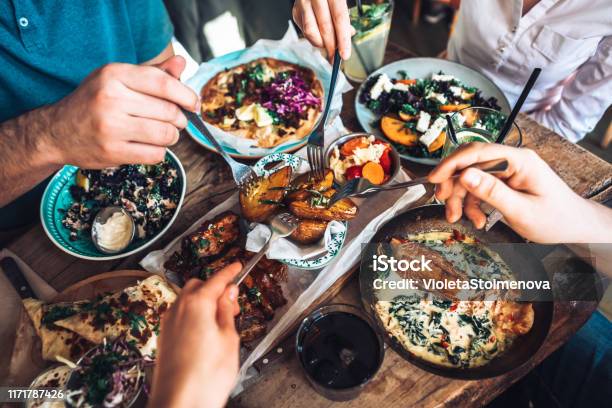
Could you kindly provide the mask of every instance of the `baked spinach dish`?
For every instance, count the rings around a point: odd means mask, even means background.
[[[473,300],[460,300],[456,292],[431,292],[415,291],[407,295],[396,296],[391,300],[378,300],[375,306],[376,312],[389,336],[393,337],[402,347],[415,356],[427,362],[442,366],[466,369],[485,365],[508,349],[517,337],[527,334],[531,329],[535,317],[532,303],[509,300],[504,296],[486,297]],[[487,248],[476,239],[455,231],[451,232],[436,231],[402,238],[393,237],[390,242],[396,254],[400,251],[409,252],[412,256],[423,255],[432,260],[430,277],[436,279],[478,278],[483,279],[514,279],[509,268],[497,253]]]
[[[440,72],[428,78],[410,78],[406,72],[398,71],[398,78],[391,78],[385,73],[372,76],[368,79],[359,95],[359,102],[380,117],[371,125],[379,129],[393,144],[399,153],[419,158],[440,158],[446,139],[445,129],[447,124],[445,116],[474,106],[489,108],[499,112],[501,109],[495,97],[485,98],[479,89],[469,86],[453,76]],[[460,114],[459,121],[469,127],[484,128],[492,132],[499,130],[503,124],[504,115],[487,115],[492,118],[479,117],[471,111],[465,114]]]
[[[70,231],[70,240],[89,239],[94,218],[100,209],[110,206],[120,206],[131,215],[136,226],[135,240],[143,240],[154,236],[165,227],[173,216],[180,200],[182,185],[176,165],[167,157],[164,162],[156,165],[126,165],[98,170],[89,170],[79,169],[75,176],[75,184],[70,187],[70,193],[74,201],[68,208],[61,210],[64,214],[61,222],[64,227]]]

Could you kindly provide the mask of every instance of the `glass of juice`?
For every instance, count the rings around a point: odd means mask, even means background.
[[[449,136],[449,129],[445,128],[446,136],[445,144],[443,150],[442,157],[446,157],[456,150],[460,145],[473,142],[495,143],[498,136],[506,120],[507,115],[499,111],[490,108],[480,107],[469,107],[456,112],[450,117],[457,137],[457,142],[454,142]],[[514,122],[512,127],[502,144],[510,146],[520,147],[522,143],[522,134],[518,125]]]
[[[382,337],[374,328],[373,322],[357,307],[344,304],[335,304],[320,308],[304,319],[298,330],[296,338],[296,349],[298,358],[312,387],[320,394],[333,401],[346,401],[357,397],[374,376],[380,367],[384,357],[384,342]]]
[[[368,75],[377,69],[382,66],[389,34],[393,9],[393,1],[364,0],[362,3],[362,13],[360,14],[357,6],[355,5],[349,9],[351,25],[355,28],[356,33],[352,38],[352,48],[351,57],[343,63],[343,72],[353,81],[360,82],[366,79]]]

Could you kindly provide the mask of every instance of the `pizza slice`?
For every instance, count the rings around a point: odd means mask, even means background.
[[[203,119],[219,128],[236,136],[254,140],[259,147],[272,147],[290,140],[299,140],[308,135],[315,126],[322,109],[323,87],[311,69],[281,60],[270,58],[260,58],[222,71],[214,76],[202,89],[201,94]]]

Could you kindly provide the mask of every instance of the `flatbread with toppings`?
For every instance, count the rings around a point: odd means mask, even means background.
[[[55,325],[69,330],[96,344],[102,343],[103,339],[113,340],[122,336],[129,342],[133,342],[136,348],[145,356],[154,357],[156,352],[159,327],[161,316],[176,299],[176,294],[163,278],[155,275],[119,292],[99,296],[93,300],[82,304],[79,312],[64,319],[55,321]]]
[[[42,357],[46,360],[55,360],[59,356],[74,361],[91,348],[94,344],[74,332],[55,325],[55,322],[78,313],[82,302],[72,303],[59,303],[47,305],[39,300],[29,298],[22,300],[27,313],[32,322],[36,332],[41,340],[41,351]]]
[[[220,72],[211,79],[202,89],[201,94],[203,119],[221,129],[237,136],[254,140],[259,147],[273,147],[289,140],[298,140],[308,135],[314,127],[320,114],[322,105],[323,89],[315,74],[311,69],[287,62],[271,58],[261,58]]]

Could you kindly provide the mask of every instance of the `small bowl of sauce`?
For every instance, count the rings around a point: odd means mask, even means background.
[[[296,349],[298,358],[310,383],[316,391],[328,399],[336,401],[346,401],[356,398],[375,375],[381,366],[384,356],[384,341],[381,335],[375,330],[372,322],[358,307],[344,304],[323,306],[304,319],[298,330],[296,338]]]
[[[115,206],[110,206],[104,208],[99,211],[94,220],[91,231],[93,243],[99,251],[108,254],[115,254],[124,250],[129,246],[133,239],[135,234],[135,224],[133,218],[126,210],[121,207]]]

